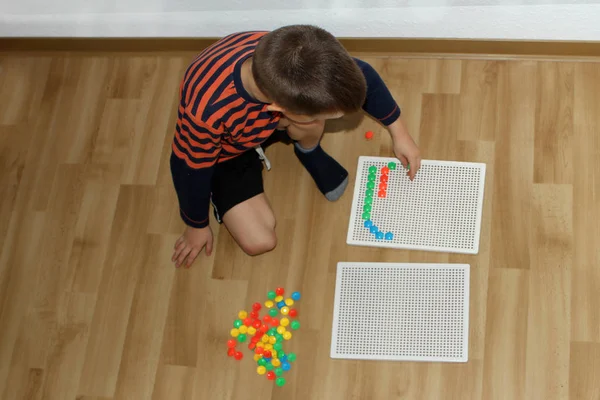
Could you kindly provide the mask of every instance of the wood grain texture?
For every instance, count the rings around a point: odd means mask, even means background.
[[[171,248],[184,227],[179,217],[169,169],[169,148],[173,132],[179,80],[195,53],[32,54],[3,52],[0,59],[0,398],[10,400],[299,399],[419,399],[543,399],[598,400],[600,396],[600,270],[600,135],[600,63],[460,58],[418,58],[385,56],[366,58],[380,73],[403,108],[404,119],[426,158],[487,163],[486,189],[479,255],[475,256],[350,247],[345,242],[353,182],[338,203],[327,203],[294,155],[291,146],[278,143],[266,150],[274,168],[264,173],[265,189],[277,218],[278,247],[273,252],[254,258],[244,255],[224,228],[214,223],[215,245],[213,257],[200,256],[193,268],[176,270],[170,262]],[[331,360],[329,354],[336,262],[351,261],[459,262],[471,264],[470,358],[467,364],[406,363]],[[225,343],[235,313],[264,298],[267,290],[278,285],[302,291],[301,326],[289,346],[300,356],[284,389],[258,377],[248,355],[240,364],[226,357]],[[322,146],[349,170],[352,183],[359,155],[392,155],[391,139],[383,128],[368,118],[350,116],[330,123]],[[376,133],[369,143],[362,136],[367,129]]]

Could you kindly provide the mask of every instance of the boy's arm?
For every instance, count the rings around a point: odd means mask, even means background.
[[[362,72],[367,82],[367,91],[365,103],[363,105],[363,110],[371,116],[379,121],[387,127],[394,123],[401,116],[401,110],[383,81],[380,76],[371,65],[359,59],[354,58]]]
[[[390,133],[394,144],[394,152],[397,158],[402,162],[405,167],[410,165],[409,175],[412,181],[420,168],[421,158],[419,150],[400,118],[401,112],[400,108],[394,99],[389,90],[379,75],[371,65],[359,59],[353,58],[363,73],[367,82],[367,92],[363,110],[384,125]]]
[[[203,228],[209,225],[209,210],[211,187],[211,182],[217,159],[221,150],[220,139],[220,133],[215,129],[196,119],[184,110],[182,115],[181,122],[177,124],[173,149],[174,157],[171,158],[171,166],[172,176],[179,203],[181,219],[189,226],[195,228]]]

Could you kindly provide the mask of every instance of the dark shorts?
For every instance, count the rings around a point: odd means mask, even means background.
[[[211,189],[212,193],[211,200],[214,210],[215,217],[220,224],[222,221],[222,216],[232,208],[237,205],[255,196],[264,192],[262,172],[263,170],[263,164],[257,152],[253,148],[234,158],[217,164],[215,170],[212,180],[212,185]]]

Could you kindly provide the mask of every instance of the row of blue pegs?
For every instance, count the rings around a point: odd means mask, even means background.
[[[368,228],[372,234],[374,234],[376,239],[381,240],[385,239],[385,240],[389,241],[393,240],[393,233],[391,232],[384,233],[379,231],[379,228],[375,225],[373,224],[371,220],[366,220],[364,223],[365,228]]]

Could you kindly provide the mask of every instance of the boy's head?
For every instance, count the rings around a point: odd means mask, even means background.
[[[262,38],[255,51],[252,62],[252,75],[258,87],[271,101],[271,108],[283,112],[286,116],[299,122],[307,122],[317,119],[333,118],[360,110],[366,97],[366,80],[357,64],[334,36],[321,28],[307,25],[295,25],[280,28],[269,33]]]

